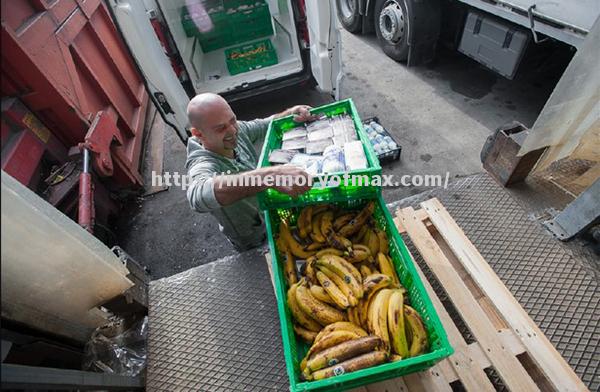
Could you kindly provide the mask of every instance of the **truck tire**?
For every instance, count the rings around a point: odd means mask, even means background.
[[[409,28],[411,28],[409,23],[410,17],[407,5],[405,0],[377,0],[375,4],[374,21],[377,38],[384,53],[389,57],[397,61],[404,62],[408,59],[409,48],[407,40]]]
[[[352,33],[360,33],[362,30],[362,15],[359,14],[359,0],[336,0],[338,18],[343,27],[348,31]]]

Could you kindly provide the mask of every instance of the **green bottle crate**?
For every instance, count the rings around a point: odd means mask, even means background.
[[[340,202],[353,199],[372,198],[380,193],[380,187],[371,185],[365,187],[350,183],[346,185],[343,181],[338,187],[333,184],[320,184],[317,177],[313,181],[313,188],[304,194],[294,198],[273,189],[267,189],[257,195],[259,205],[262,210],[267,210],[275,208],[285,208],[321,202]],[[330,117],[343,114],[347,114],[352,117],[359,140],[362,142],[368,165],[366,169],[348,172],[348,175],[367,176],[370,184],[374,175],[381,175],[381,168],[375,152],[364,130],[354,103],[350,98],[312,109],[310,113],[321,114]],[[281,147],[283,133],[300,125],[293,121],[293,115],[272,121],[269,126],[259,161],[259,168],[271,166],[269,159],[270,152]],[[345,173],[332,173],[328,175],[342,175]]]
[[[293,328],[291,313],[287,305],[287,285],[284,275],[284,268],[280,259],[274,236],[278,231],[281,218],[287,218],[294,225],[301,207],[275,209],[264,212],[269,245],[271,253],[277,303],[284,353],[291,392],[304,391],[341,391],[424,370],[431,367],[441,360],[451,355],[454,351],[449,342],[443,326],[417,272],[407,249],[380,194],[375,197],[376,205],[374,216],[378,227],[387,234],[390,245],[390,255],[399,278],[408,293],[411,305],[421,316],[428,334],[429,342],[429,351],[418,356],[384,364],[318,381],[303,381],[300,377],[300,363],[310,346],[296,337]],[[357,199],[336,203],[332,203],[343,208],[360,210],[366,203],[368,199]]]
[[[235,75],[241,73],[273,65],[278,63],[277,55],[275,49],[269,39],[225,50],[226,64],[231,75]]]

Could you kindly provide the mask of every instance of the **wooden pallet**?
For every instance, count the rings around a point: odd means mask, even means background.
[[[476,341],[468,344],[419,267],[415,265],[443,324],[455,353],[426,371],[353,389],[358,392],[433,391],[452,391],[452,387],[462,386],[468,391],[496,391],[484,370],[492,367],[504,385],[511,391],[587,391],[586,387],[506,287],[440,202],[435,198],[421,203],[421,209],[405,208],[396,212],[395,222],[400,233],[408,235],[427,265],[444,289],[449,299]]]

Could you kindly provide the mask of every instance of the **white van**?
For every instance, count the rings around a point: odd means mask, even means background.
[[[212,92],[220,94],[230,101],[272,91],[308,81],[313,78],[320,90],[330,93],[337,98],[341,77],[340,32],[338,27],[334,0],[204,0],[109,0],[109,5],[114,19],[147,82],[147,88],[163,117],[178,133],[184,141],[188,138],[185,108],[191,96],[203,92]],[[190,34],[184,20],[189,12],[202,13],[210,19],[208,25],[217,24],[216,13],[210,14],[210,10],[217,9],[222,17],[228,13],[227,4],[233,4],[241,11],[256,4],[268,9],[267,35],[257,38],[250,35],[248,41],[240,42],[239,34],[236,44],[215,48],[208,48],[205,42],[199,42],[198,35]],[[277,63],[239,73],[231,73],[227,66],[226,53],[230,49],[267,40],[277,54]],[[239,26],[229,24],[233,30]]]

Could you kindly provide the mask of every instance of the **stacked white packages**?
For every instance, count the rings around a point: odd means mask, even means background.
[[[344,155],[345,161],[346,171],[362,170],[368,168],[368,163],[364,151],[362,143],[359,139],[358,141],[354,141],[348,142],[344,144]]]

